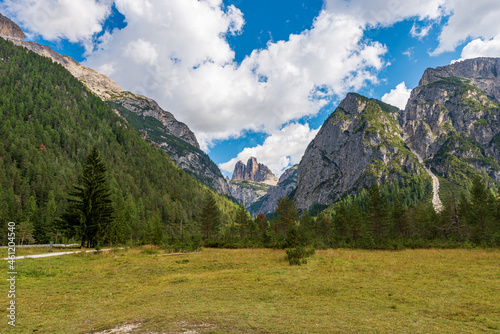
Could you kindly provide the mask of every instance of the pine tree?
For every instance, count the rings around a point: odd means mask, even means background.
[[[298,214],[297,210],[293,201],[286,197],[282,197],[278,199],[278,204],[276,212],[278,213],[278,220],[282,228],[283,232],[283,239],[285,240],[287,237],[287,230],[291,225],[295,223]]]
[[[386,204],[385,199],[380,192],[378,185],[373,183],[369,190],[369,199],[368,206],[367,223],[377,242],[380,242],[381,237],[385,235],[386,225]]]
[[[391,219],[392,217],[393,234],[401,237],[409,235],[408,226],[407,214],[406,209],[402,202],[399,199],[400,195],[396,195],[392,206]]]
[[[38,211],[35,198],[32,196],[30,196],[25,208],[26,213],[25,216],[25,220],[20,224],[19,229],[21,233],[21,239],[20,243],[22,246],[26,239],[31,240],[33,231],[37,224],[36,222],[37,212]]]
[[[481,180],[479,176],[474,176],[472,183],[472,188],[470,194],[469,225],[470,224],[472,228],[472,236],[474,241],[479,243],[487,237],[487,232],[488,224],[492,214],[491,209],[490,197],[488,194],[488,190]]]
[[[214,197],[210,191],[206,196],[204,208],[203,206],[201,217],[203,238],[208,239],[212,238],[216,233],[219,227],[221,218],[220,217],[221,214]]]
[[[358,243],[362,236],[363,228],[363,214],[361,209],[357,201],[349,208],[348,213],[349,231],[349,235],[352,239],[350,240],[354,241],[354,246],[357,247]]]
[[[239,226],[240,234],[240,240],[242,240],[245,238],[247,231],[249,228],[249,219],[248,214],[245,208],[241,205],[240,205],[236,215],[236,220],[235,218],[236,224],[240,225]]]
[[[74,186],[74,190],[70,194],[68,211],[64,216],[64,220],[66,224],[66,231],[69,236],[77,237],[81,242],[81,247],[87,246],[92,247],[97,246],[102,239],[103,234],[110,237],[107,233],[113,219],[113,207],[109,187],[106,178],[106,168],[99,156],[98,150],[95,146],[92,151],[86,159],[81,177],[79,179],[79,185]]]

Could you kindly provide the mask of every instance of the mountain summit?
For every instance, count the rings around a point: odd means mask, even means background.
[[[248,160],[246,165],[241,161],[237,162],[233,173],[232,180],[239,180],[252,181],[264,183],[271,185],[277,185],[278,179],[272,172],[268,167],[261,163],[259,163],[255,157],[250,157]]]

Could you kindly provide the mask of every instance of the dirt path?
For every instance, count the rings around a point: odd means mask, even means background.
[[[20,259],[31,258],[40,258],[56,256],[64,255],[69,254],[81,253],[83,251],[71,251],[67,252],[60,252],[41,254],[29,255],[23,256],[19,256],[15,258],[16,260]],[[96,252],[98,250],[87,250],[86,253]],[[101,249],[100,252],[105,251],[109,251],[112,249]],[[7,260],[9,258],[4,258],[4,260]]]
[[[433,196],[432,203],[436,212],[441,212],[444,208],[441,201],[439,197],[439,181],[437,177],[433,174],[431,170],[426,167],[421,156],[414,151],[412,149],[412,153],[416,156],[418,160],[423,166],[427,173],[431,176],[433,184]]]

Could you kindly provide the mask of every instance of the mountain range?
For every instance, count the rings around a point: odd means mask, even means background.
[[[260,212],[267,214],[275,211],[278,197],[289,196],[299,210],[304,211],[316,207],[327,207],[347,195],[353,196],[374,183],[404,183],[417,177],[424,181],[433,191],[434,208],[439,211],[451,192],[469,188],[473,177],[478,174],[490,184],[500,183],[500,125],[499,121],[500,103],[500,58],[478,58],[455,62],[450,65],[426,70],[403,110],[380,101],[350,92],[326,120],[315,138],[308,146],[299,164],[286,170],[279,179],[265,166],[252,157],[245,164],[241,161],[236,164],[232,180],[226,180],[211,159],[201,150],[195,135],[186,124],[178,121],[173,114],[164,110],[152,99],[126,91],[108,77],[80,64],[69,57],[56,53],[48,47],[26,41],[24,33],[15,23],[0,14],[0,35],[16,44],[59,63],[113,109],[116,114],[127,119],[130,124],[141,132],[144,140],[163,149],[180,168],[223,195],[231,196],[242,203],[254,215]]]
[[[435,209],[440,209],[439,197],[450,196],[439,189],[439,181],[444,182],[452,189],[469,189],[473,175],[479,175],[490,184],[500,182],[500,157],[499,88],[500,58],[476,58],[462,61],[446,66],[426,70],[418,86],[413,90],[404,111],[377,100],[350,93],[324,123],[316,137],[309,145],[299,165],[297,188],[292,196],[298,208],[307,209],[316,204],[329,205],[345,195],[353,195],[375,182],[385,183],[399,182],[417,175],[433,183]]]

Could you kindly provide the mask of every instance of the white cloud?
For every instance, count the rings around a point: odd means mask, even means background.
[[[267,138],[263,144],[255,147],[246,148],[236,157],[225,163],[219,165],[222,171],[230,173],[234,172],[234,165],[240,160],[245,163],[251,156],[256,157],[258,161],[268,167],[279,177],[287,167],[299,163],[307,146],[315,137],[320,129],[310,129],[308,124],[303,125],[298,123],[291,123],[280,130],[276,130]]]
[[[325,0],[326,5],[326,9],[332,12],[340,13],[353,16],[370,26],[389,26],[397,22],[410,18],[418,18],[418,20],[432,20],[440,18],[445,12],[443,6],[447,0],[422,0],[404,1],[396,0],[392,1],[382,0],[352,0],[348,1],[342,0]]]
[[[266,49],[256,50],[239,64],[234,62],[234,55],[225,38],[229,34],[239,33],[243,26],[243,13],[233,6],[223,9],[218,1],[175,0],[169,1],[150,0],[144,6],[134,5],[128,0],[120,0],[116,2],[117,10],[126,16],[127,26],[123,29],[112,33],[106,44],[89,56],[86,65],[95,68],[104,67],[115,69],[111,77],[126,89],[154,98],[165,108],[171,111],[195,132],[203,148],[207,149],[213,140],[238,136],[245,130],[272,132],[283,124],[316,113],[334,95],[342,95],[351,90],[358,90],[368,82],[378,83],[376,74],[384,65],[382,58],[387,49],[379,43],[363,40],[363,24],[351,16],[333,14],[324,10],[315,20],[312,29],[290,36],[288,41],[280,41],[268,44]]]
[[[488,40],[496,36],[500,35],[500,25],[497,23],[500,16],[500,3],[496,0],[483,0],[479,1],[461,0],[448,0],[445,5],[447,12],[452,13],[447,23],[443,28],[439,38],[439,46],[430,54],[437,55],[449,51],[453,51],[458,46],[464,42],[469,38],[477,38],[481,37]]]
[[[9,9],[24,26],[48,39],[64,38],[84,43],[89,51],[86,65],[104,71],[125,89],[156,99],[162,107],[171,111],[195,132],[203,148],[207,149],[214,140],[238,136],[247,130],[266,132],[275,137],[281,127],[309,115],[314,115],[332,99],[341,98],[350,90],[358,90],[368,84],[378,84],[378,71],[389,65],[383,60],[387,50],[383,44],[365,39],[364,34],[367,27],[385,27],[406,19],[412,19],[417,22],[410,33],[419,38],[427,35],[432,25],[417,26],[423,22],[436,22],[449,15],[449,19],[441,34],[435,54],[452,49],[469,38],[480,38],[470,43],[462,52],[462,56],[496,53],[500,26],[495,23],[500,14],[497,0],[487,0],[472,2],[465,0],[416,0],[412,1],[362,0],[325,0],[323,8],[310,29],[298,34],[292,34],[286,41],[269,41],[265,49],[255,50],[239,64],[234,61],[235,55],[227,41],[226,36],[241,34],[245,23],[243,13],[233,5],[227,6],[220,0],[114,0],[116,8],[124,15],[127,26],[121,30],[115,30],[95,41],[95,33],[101,31],[103,22],[110,12],[111,0],[5,0],[0,9]],[[409,91],[402,82],[382,99],[403,108]],[[33,18],[48,11],[50,19],[38,26]],[[279,151],[272,151],[276,159],[285,156]],[[302,151],[307,144],[291,143]],[[300,127],[286,127],[286,129],[301,131]],[[270,150],[265,156],[271,157]]]
[[[480,57],[500,57],[500,35],[488,40],[484,40],[479,38],[472,41],[466,45],[463,49],[461,53],[461,58],[464,59]]]
[[[40,35],[47,40],[67,39],[73,43],[83,42],[88,44],[94,34],[102,31],[102,24],[109,15],[112,1],[108,0],[101,1],[96,0],[5,0],[0,5],[0,10],[6,15],[13,17],[26,29],[28,34]]]
[[[152,66],[157,64],[158,57],[157,46],[148,41],[146,41],[141,38],[137,40],[129,42],[126,47],[124,52],[124,56],[131,58],[135,63],[140,64],[150,65]]]
[[[384,102],[390,104],[399,108],[400,109],[404,110],[411,93],[411,89],[407,88],[404,81],[403,81],[388,93],[384,94],[381,99]]]
[[[416,38],[421,39],[426,36],[427,36],[429,32],[432,27],[432,24],[422,27],[419,26],[414,23],[410,31],[411,36]]]

